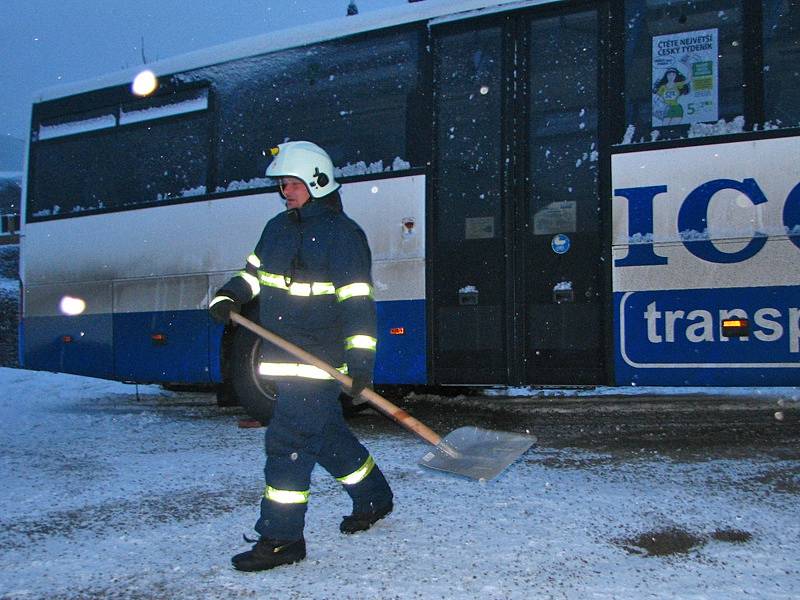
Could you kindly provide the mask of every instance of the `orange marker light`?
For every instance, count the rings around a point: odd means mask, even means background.
[[[726,337],[745,337],[749,335],[749,319],[724,319],[722,322],[722,334]]]
[[[396,327],[390,329],[390,334],[393,335],[404,335],[405,332],[404,327]]]

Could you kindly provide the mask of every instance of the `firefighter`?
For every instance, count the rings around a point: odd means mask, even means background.
[[[244,269],[222,286],[208,306],[213,319],[226,324],[232,312],[259,295],[261,325],[349,374],[354,384],[346,391],[355,398],[371,384],[376,346],[376,322],[371,275],[371,254],[364,231],[344,213],[330,157],[321,147],[307,141],[287,142],[272,150],[274,158],[265,174],[277,179],[287,210],[268,222]],[[255,528],[260,536],[252,549],[231,558],[234,568],[244,571],[259,571],[302,560],[307,555],[303,534],[312,468],[318,463],[340,482],[352,499],[352,514],[343,518],[339,531],[350,534],[367,529],[393,509],[393,495],[385,478],[366,448],[358,441],[345,423],[339,398],[340,385],[324,371],[298,361],[272,345],[262,344],[259,374],[276,382],[278,392],[273,417],[266,430],[266,486]]]

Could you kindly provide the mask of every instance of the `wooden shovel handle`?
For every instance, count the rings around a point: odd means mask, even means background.
[[[232,321],[246,328],[264,339],[288,352],[304,363],[310,364],[324,371],[338,381],[348,387],[352,386],[352,379],[325,362],[292,343],[269,331],[239,314],[232,311],[231,316]],[[441,441],[441,436],[405,411],[390,402],[372,390],[366,389],[359,395],[372,405],[404,427],[421,437],[433,445],[439,445]]]

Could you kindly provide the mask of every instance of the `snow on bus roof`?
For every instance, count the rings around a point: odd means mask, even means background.
[[[34,95],[34,103],[65,97],[83,92],[129,83],[145,67],[159,76],[163,76],[247,57],[315,43],[370,31],[422,21],[458,19],[484,12],[488,13],[548,3],[556,0],[427,0],[420,2],[343,17],[309,25],[303,25],[222,44],[85,80],[47,88]]]

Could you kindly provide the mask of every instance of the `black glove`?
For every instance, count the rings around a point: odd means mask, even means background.
[[[224,293],[218,293],[211,302],[208,310],[212,318],[218,323],[225,324],[230,320],[231,312],[240,313],[241,309],[241,303]]]
[[[360,404],[367,401],[359,395],[366,389],[372,389],[372,381],[370,376],[365,374],[354,374],[352,377],[352,384],[350,388],[343,388],[343,391],[350,396],[354,405]]]

